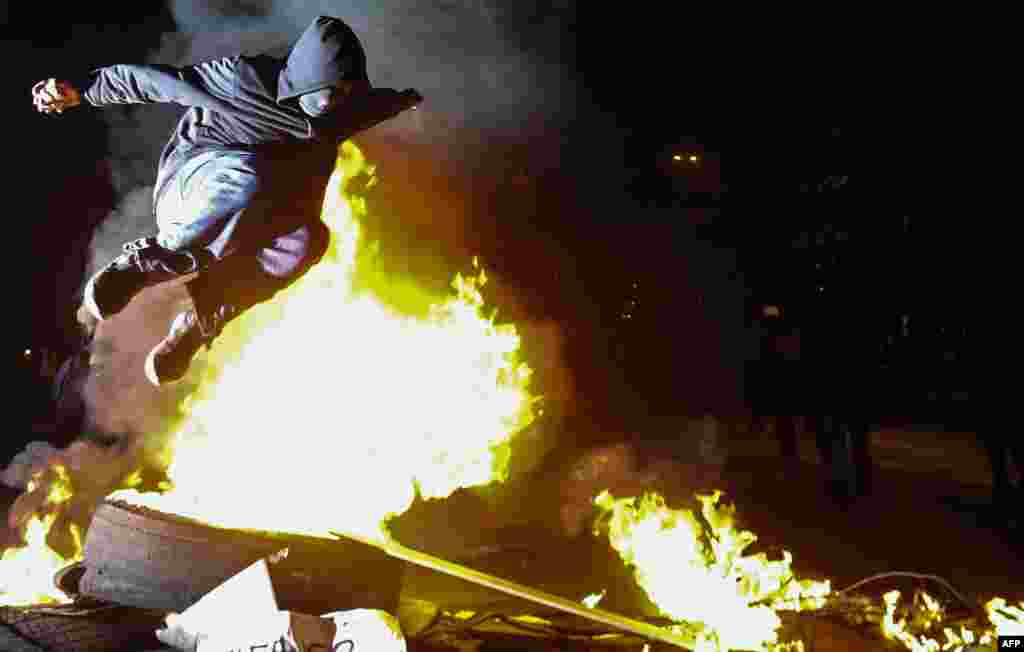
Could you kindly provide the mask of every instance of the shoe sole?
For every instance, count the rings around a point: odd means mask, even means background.
[[[155,356],[152,350],[147,356],[144,365],[144,374],[148,381],[153,385],[158,387],[161,386],[155,370]]]
[[[156,369],[155,362],[156,352],[168,339],[173,337],[176,330],[179,326],[179,321],[185,317],[184,313],[177,316],[171,325],[171,333],[149,351],[144,364],[144,374],[149,382],[156,387],[160,387],[173,385],[182,381],[188,376],[187,368],[180,378],[169,380],[161,380]],[[189,363],[191,366],[191,359]]]
[[[144,366],[144,372],[147,379],[151,384],[157,387],[162,387],[170,385],[178,381],[165,382],[161,382],[157,374],[155,367],[155,351],[150,351],[146,358]]]
[[[93,275],[87,283],[84,289],[83,296],[83,304],[91,316],[97,321],[104,321],[105,318],[95,300],[94,291],[95,280],[103,270],[100,270]]]

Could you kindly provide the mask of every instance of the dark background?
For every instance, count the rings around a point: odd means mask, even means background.
[[[804,348],[792,392],[810,403],[824,386],[878,418],[970,429],[977,397],[978,335],[984,330],[974,243],[985,230],[952,201],[967,185],[965,169],[977,163],[966,138],[934,111],[916,111],[928,99],[906,87],[900,95],[871,84],[849,89],[847,102],[824,101],[825,90],[849,84],[877,65],[863,58],[852,68],[813,70],[810,55],[799,64],[767,61],[764,47],[717,23],[660,23],[655,16],[587,15],[570,2],[492,3],[510,48],[543,61],[560,61],[567,78],[550,108],[536,101],[521,122],[492,128],[474,124],[440,145],[428,129],[410,137],[388,134],[357,139],[388,181],[374,197],[378,213],[400,216],[395,222],[373,225],[390,253],[389,264],[439,289],[477,253],[515,300],[500,307],[510,320],[552,320],[560,325],[582,413],[616,428],[642,412],[744,415],[758,389],[751,384],[764,328],[800,329]],[[123,158],[113,160],[105,110],[83,109],[57,118],[33,113],[28,89],[40,79],[73,75],[96,66],[143,61],[177,25],[161,3],[134,3],[109,9],[68,5],[57,14],[41,3],[5,6],[2,47],[8,288],[12,291],[4,371],[32,400],[13,402],[17,432],[25,432],[46,402],[46,378],[39,374],[42,350],[65,356],[71,347],[73,298],[90,264],[90,237],[125,195]],[[211,3],[228,16],[258,14],[263,3]],[[758,316],[762,303],[782,307],[782,326],[766,327]],[[403,78],[394,85],[420,87],[419,79]],[[924,71],[912,83],[929,88]]]

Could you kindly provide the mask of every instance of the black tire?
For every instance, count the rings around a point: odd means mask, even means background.
[[[289,551],[287,557],[269,566],[279,608],[316,615],[353,608],[381,609],[393,613],[398,603],[403,563],[370,546],[356,542],[215,528],[192,520],[110,500],[98,508],[88,530],[84,548],[85,572],[79,585],[82,595],[123,605],[180,612],[195,603],[200,597],[259,559],[268,557],[286,547]]]

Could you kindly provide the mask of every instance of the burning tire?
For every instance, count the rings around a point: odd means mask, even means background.
[[[381,609],[392,612],[397,608],[403,565],[379,550],[360,543],[281,534],[219,529],[189,519],[115,501],[107,501],[96,510],[84,543],[84,569],[79,588],[82,595],[128,606],[181,612],[212,589],[256,561],[288,548],[287,556],[269,565],[279,608],[313,614],[357,608]]]

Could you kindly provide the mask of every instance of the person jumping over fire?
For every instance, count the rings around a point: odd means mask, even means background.
[[[327,250],[330,233],[319,217],[326,184],[335,166],[338,145],[355,134],[412,109],[423,99],[413,88],[402,91],[373,87],[367,75],[365,51],[354,31],[339,18],[318,15],[299,37],[286,57],[236,55],[182,67],[159,65],[114,65],[94,70],[81,80],[49,78],[32,86],[35,109],[43,114],[59,114],[74,107],[172,102],[189,108],[172,133],[160,157],[152,202],[158,233],[123,244],[123,253],[93,275],[85,285],[78,317],[90,335],[98,323],[120,312],[144,288],[193,274],[186,284],[192,306],[175,317],[167,334],[146,357],[145,376],[157,387],[182,380],[201,347],[210,345],[229,321],[288,287],[315,265]]]

